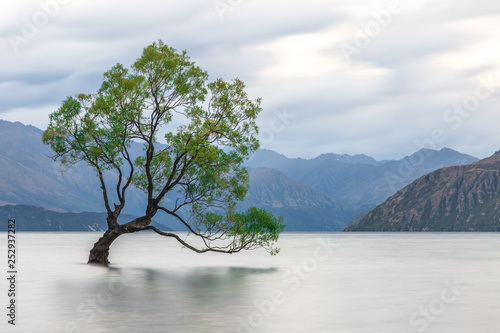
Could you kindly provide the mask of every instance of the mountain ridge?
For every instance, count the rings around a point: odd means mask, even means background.
[[[428,164],[412,165],[412,155],[400,160],[378,161],[364,154],[351,155],[329,153],[320,155],[312,159],[291,159],[274,151],[262,149],[253,154],[245,164],[250,172],[250,186],[247,197],[240,207],[256,206],[268,209],[285,218],[288,230],[329,231],[342,230],[355,215],[366,212],[382,202],[395,192],[386,178],[388,173],[397,177],[399,188],[412,181],[425,171],[441,165],[451,165],[461,162],[478,160],[473,157],[450,150],[428,151]],[[58,162],[51,160],[52,151],[42,143],[41,138],[43,131],[32,126],[0,120],[0,204],[13,204],[30,205],[60,212],[105,212],[99,181],[93,170],[83,163],[75,164],[62,175]],[[139,216],[143,213],[144,199],[142,191],[131,187],[127,194],[127,206],[122,213]],[[184,230],[184,226],[174,219],[163,214],[157,216],[158,221],[178,230]],[[136,156],[141,152],[142,146],[136,142],[131,149]],[[175,201],[173,194],[166,198],[166,203]],[[410,174],[403,174],[409,166],[414,169]],[[255,170],[265,167],[273,171]],[[110,172],[109,177],[117,177]]]
[[[332,198],[343,205],[345,209],[352,211],[354,215],[368,210],[383,202],[398,190],[406,186],[416,179],[430,172],[445,166],[459,165],[471,163],[478,161],[475,157],[457,152],[449,148],[437,150],[423,148],[414,153],[399,160],[386,160],[379,163],[347,163],[337,160],[341,155],[330,153],[309,160],[301,159],[290,159],[285,156],[271,151],[263,150],[257,151],[246,165],[252,167],[260,166],[279,170],[292,179],[308,185]],[[377,161],[366,155],[354,155],[363,157],[357,161]],[[347,158],[352,162],[353,159]]]
[[[500,154],[495,154],[490,157],[471,164],[446,167],[434,171],[418,179],[392,196],[386,201],[369,212],[360,220],[349,225],[343,230],[348,231],[500,231]]]
[[[337,231],[342,229],[345,225],[345,221],[350,218],[351,213],[345,211],[341,205],[329,197],[307,185],[291,179],[281,172],[274,169],[260,167],[258,168],[249,170],[250,178],[250,186],[244,202],[239,206],[245,209],[251,206],[255,206],[263,208],[272,212],[277,215],[286,217],[287,231]]]
[[[44,209],[39,207],[27,205],[4,205],[0,207],[0,219],[5,221],[12,219],[16,219],[16,231],[28,231],[32,232],[47,231],[73,231],[77,232],[84,231],[103,231],[107,230],[106,218],[107,214],[103,212],[82,212],[78,213],[58,212]],[[118,219],[119,223],[129,222],[137,217],[127,214],[121,214]],[[171,229],[153,220],[152,225],[166,231],[171,231]],[[5,223],[0,225],[0,231],[7,231],[7,224]]]

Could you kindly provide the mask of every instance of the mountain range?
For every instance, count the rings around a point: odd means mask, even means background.
[[[250,187],[245,201],[239,204],[240,209],[250,206],[262,207],[284,217],[288,231],[341,231],[355,215],[371,210],[396,192],[420,177],[439,168],[476,162],[476,158],[446,148],[441,150],[422,149],[402,159],[378,161],[366,155],[324,154],[312,159],[289,158],[270,150],[258,150],[246,163],[250,176]],[[100,186],[93,170],[84,163],[78,163],[62,173],[59,164],[51,159],[52,151],[42,143],[41,138],[43,131],[34,127],[0,120],[0,205],[28,205],[62,213],[105,212]],[[135,216],[142,214],[144,207],[143,193],[137,189],[131,189],[127,194],[127,206],[123,213]],[[177,221],[157,214],[156,221],[175,230],[184,230]],[[143,148],[139,143],[132,146],[133,154],[139,154]],[[115,177],[111,172],[107,177]],[[171,196],[167,200],[176,200]]]
[[[303,183],[326,195],[336,202],[340,204],[353,215],[373,208],[384,201],[390,196],[416,179],[432,171],[446,166],[461,165],[472,163],[479,160],[475,157],[457,152],[448,148],[444,148],[438,151],[430,149],[422,149],[400,160],[377,161],[367,155],[349,155],[325,154],[309,160],[303,159],[290,159],[273,151],[265,150],[260,150],[246,163],[250,167],[265,167],[275,169],[280,171],[293,180]]]
[[[275,215],[284,216],[288,231],[326,231],[341,230],[352,217],[352,212],[346,210],[337,202],[330,197],[306,184],[299,182],[288,177],[283,173],[275,169],[259,167],[259,168],[249,170],[250,178],[250,187],[244,202],[239,205],[242,209],[252,206],[257,206],[273,212]]]
[[[471,164],[459,166],[447,167],[434,171],[418,179],[392,196],[386,201],[369,212],[358,221],[351,224],[344,230],[349,231],[500,231],[500,152],[496,152],[493,156]]]
[[[53,211],[34,206],[22,205],[6,205],[0,207],[0,220],[4,221],[8,221],[9,219],[16,220],[16,231],[105,231],[107,228],[106,219],[107,213],[86,212],[78,213],[66,213]],[[121,214],[118,219],[118,223],[128,222],[135,217],[127,214]],[[171,229],[153,221],[152,225],[167,231]],[[0,231],[7,231],[7,222],[0,224]]]

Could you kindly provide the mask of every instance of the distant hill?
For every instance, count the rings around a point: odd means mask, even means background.
[[[399,161],[378,161],[366,155],[324,154],[312,159],[292,159],[269,150],[258,150],[245,164],[251,169],[249,194],[240,207],[253,205],[269,209],[285,218],[288,230],[341,230],[356,214],[368,211],[417,178],[440,167],[475,162],[476,158],[447,149],[437,150],[422,150]],[[53,211],[66,212],[105,212],[99,181],[93,170],[84,163],[78,163],[61,174],[59,163],[51,159],[53,151],[41,141],[42,131],[34,127],[0,120],[0,205],[12,204],[36,206]],[[127,205],[122,213],[139,216],[143,213],[145,200],[142,191],[131,187],[127,194]],[[175,219],[164,214],[158,214],[154,219],[176,230],[185,230],[184,226]],[[134,157],[142,152],[142,144],[132,144],[131,151]],[[177,194],[173,191],[166,199],[167,204],[174,201]],[[108,171],[106,179],[113,179],[116,175]]]
[[[8,205],[4,206],[0,206],[0,220],[5,221],[12,219],[16,219],[16,231],[102,231],[107,230],[106,218],[107,214],[105,213],[84,212],[80,213],[64,213],[47,210],[37,207],[25,205]],[[121,224],[132,220],[136,217],[126,214],[122,214],[118,220]],[[152,224],[162,230],[169,231],[171,229],[155,222]],[[0,231],[7,231],[7,222],[0,224]]]
[[[491,157],[468,165],[441,168],[418,179],[392,196],[386,201],[368,213],[358,221],[347,227],[344,231],[500,231],[500,152]]]
[[[381,203],[398,190],[409,184],[416,179],[430,172],[445,166],[461,165],[476,162],[477,158],[446,148],[440,150],[422,149],[409,156],[399,160],[377,161],[365,155],[349,155],[325,154],[311,160],[299,159],[289,159],[284,156],[268,150],[259,150],[246,165],[253,167],[264,167],[276,169],[282,172],[292,179],[308,185],[330,197],[335,201],[343,205],[344,209],[354,212],[352,216],[370,209]]]
[[[26,126],[18,122],[14,123],[0,120],[0,201],[6,204],[21,204],[37,206],[47,209],[75,212],[88,211],[105,211],[100,185],[94,171],[84,163],[79,163],[71,167],[62,175],[59,163],[54,161],[50,158],[53,154],[50,148],[42,143],[41,139],[42,131],[32,126]],[[138,213],[140,194],[138,190],[132,190],[127,196],[129,208],[125,213]]]
[[[346,154],[342,154],[326,153],[327,154],[322,154],[312,160],[317,162],[326,161],[335,161],[347,164],[366,164],[375,166],[379,166],[384,164],[388,162],[387,160],[378,161],[371,157],[364,154],[350,155]]]
[[[58,163],[51,160],[52,151],[41,142],[42,131],[34,127],[0,120],[0,205],[18,205],[0,207],[0,212],[24,222],[22,228],[33,231],[54,231],[59,230],[76,231],[105,229],[105,213],[88,213],[88,211],[105,212],[99,182],[92,169],[83,163],[76,164],[62,174]],[[341,206],[323,194],[314,190],[307,185],[293,181],[280,172],[271,170],[267,172],[251,171],[251,188],[247,199],[242,207],[253,205],[266,208],[286,218],[287,230],[341,230],[351,215],[344,213]],[[131,189],[127,196],[126,214],[139,215],[144,210],[142,192],[136,189]],[[157,220],[177,230],[183,230],[183,226],[173,218],[168,219],[159,213]],[[132,147],[134,156],[141,152],[142,146],[137,144]],[[274,197],[275,202],[270,206],[263,198]],[[262,195],[262,188],[270,190],[266,195]],[[269,184],[280,184],[271,190]],[[286,187],[291,191],[280,191]],[[280,207],[276,206],[276,202],[281,202]],[[108,173],[107,177],[114,177]],[[127,216],[122,217],[127,221]]]
[[[243,204],[239,205],[243,208],[250,206],[256,206],[264,208],[276,214],[285,217],[288,231],[336,231],[341,230],[345,225],[345,221],[349,219],[352,214],[344,210],[342,206],[329,197],[305,184],[292,180],[283,173],[274,169],[264,168],[250,169],[250,188]]]
[[[62,173],[59,162],[53,161],[51,157],[53,153],[50,147],[43,144],[41,138],[43,131],[31,126],[0,120],[0,205],[11,205],[34,206],[53,211],[66,212],[105,212],[105,208],[98,178],[93,169],[81,162],[73,166]],[[144,210],[145,199],[142,191],[131,187],[127,192],[127,204],[122,214],[137,216],[141,215]],[[172,218],[159,214],[156,219],[162,223],[168,223],[173,228],[182,230],[181,224]],[[143,147],[139,144],[134,144],[130,149],[137,155]],[[107,180],[115,177],[112,172],[106,172]],[[114,192],[109,190],[110,198],[114,199]]]

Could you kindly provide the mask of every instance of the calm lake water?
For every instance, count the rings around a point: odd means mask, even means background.
[[[280,240],[281,253],[273,258],[264,251],[252,251],[233,255],[215,254],[197,254],[182,248],[173,240],[149,233],[120,236],[111,250],[112,268],[94,267],[85,264],[90,247],[100,236],[96,233],[18,233],[17,238],[19,267],[16,328],[7,324],[6,309],[8,301],[6,279],[2,277],[0,301],[4,312],[0,332],[279,332],[398,333],[420,332],[487,333],[500,332],[500,234],[494,233],[284,233]],[[1,247],[6,259],[6,233],[1,233]]]

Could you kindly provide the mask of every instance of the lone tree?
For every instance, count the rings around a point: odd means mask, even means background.
[[[43,135],[43,142],[51,146],[55,153],[53,158],[66,168],[83,160],[94,169],[100,181],[107,217],[108,229],[91,249],[88,262],[107,265],[110,245],[122,234],[151,230],[163,236],[174,238],[184,246],[199,253],[210,252],[232,253],[262,247],[275,255],[279,250],[273,246],[284,228],[281,217],[276,217],[265,210],[253,207],[241,213],[235,211],[236,202],[245,198],[248,187],[248,173],[241,163],[258,148],[256,117],[261,110],[260,99],[250,100],[244,90],[245,84],[237,78],[229,82],[219,79],[208,83],[208,74],[193,63],[184,51],[180,53],[160,41],[146,47],[130,69],[118,64],[104,74],[102,86],[95,94],[81,94],[65,99],[61,107],[50,115],[50,123]],[[191,234],[202,240],[201,246],[192,245],[174,233],[162,231],[151,225],[152,218],[160,211],[176,218],[185,225]],[[116,221],[126,204],[126,193],[132,186],[143,190],[146,199],[143,215],[127,223],[120,224]],[[140,157],[131,156],[130,147],[133,142],[141,142],[144,148]],[[176,129],[163,135],[167,146],[156,144],[160,130],[173,128],[173,124],[179,124]],[[169,192],[177,193],[177,200],[164,200]],[[112,190],[117,193],[110,197]]]

